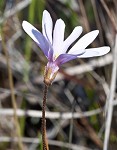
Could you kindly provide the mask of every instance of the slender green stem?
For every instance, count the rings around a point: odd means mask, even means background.
[[[42,138],[43,146],[43,150],[49,150],[48,143],[46,135],[46,124],[45,111],[46,105],[47,95],[48,89],[48,85],[45,84],[43,95],[45,96],[43,96],[43,100],[42,113]]]
[[[16,130],[17,133],[16,133],[18,137],[18,148],[19,150],[23,150],[23,145],[21,139],[21,135],[20,128],[17,115],[16,110],[17,112],[17,107],[15,95],[14,90],[13,78],[12,71],[10,65],[10,61],[6,47],[4,42],[4,38],[2,35],[2,43],[5,55],[6,55],[6,59],[7,63],[8,71],[9,84],[11,92],[11,98],[14,111],[14,119]]]

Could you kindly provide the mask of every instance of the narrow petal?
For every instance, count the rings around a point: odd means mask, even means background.
[[[106,46],[97,48],[84,49],[87,51],[85,53],[77,57],[80,58],[87,58],[92,57],[101,56],[106,54],[110,51],[110,47]]]
[[[36,28],[26,21],[23,21],[22,26],[24,30],[36,43],[41,49],[47,58],[48,56],[48,51],[50,50],[49,45],[46,39],[41,33],[41,32],[36,29]]]
[[[70,49],[68,53],[71,54],[77,54],[79,50],[81,50],[85,49],[88,45],[92,43],[99,33],[99,31],[97,30],[90,32],[86,34],[80,39],[79,39],[77,43],[76,41],[76,44]]]
[[[56,57],[62,53],[62,48],[63,44],[64,36],[65,25],[63,20],[62,19],[58,19],[55,24],[53,35],[53,44],[54,56]]]
[[[66,54],[62,54],[60,55],[59,55],[55,62],[55,63],[59,66],[69,61],[77,58],[77,55]]]
[[[73,53],[68,52],[68,54],[77,55],[83,55],[81,54],[85,53],[85,49],[77,49],[72,52]]]
[[[82,31],[83,30],[81,26],[78,26],[74,28],[74,29],[67,39],[64,41],[63,46],[63,52],[65,53],[70,45],[81,35]]]
[[[42,32],[44,36],[45,36],[47,40],[49,40],[52,45],[52,32],[53,24],[52,19],[48,11],[46,10],[44,10],[42,20]]]

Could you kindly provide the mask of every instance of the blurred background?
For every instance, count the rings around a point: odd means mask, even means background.
[[[15,150],[19,149],[17,144],[18,142],[16,125],[17,119],[19,122],[19,126],[21,130],[21,139],[23,143],[23,150],[42,150],[41,131],[41,116],[43,93],[43,86],[44,88],[43,79],[44,69],[47,63],[47,60],[40,49],[26,33],[22,30],[22,21],[25,20],[29,22],[33,25],[40,31],[42,30],[42,14],[44,9],[48,10],[52,17],[54,24],[57,18],[62,18],[66,24],[65,37],[66,37],[71,33],[75,26],[83,26],[83,32],[81,36],[90,31],[98,29],[99,31],[99,35],[96,39],[89,47],[111,46],[111,51],[107,55],[100,57],[85,59],[77,59],[67,63],[61,67],[55,81],[49,89],[46,109],[47,111],[46,117],[48,142],[49,142],[50,150],[97,150],[103,149],[103,144],[108,145],[105,141],[109,138],[108,150],[117,150],[117,123],[116,76],[117,44],[116,35],[117,13],[117,9],[116,0],[37,0],[0,0],[0,35],[1,33],[0,42],[0,150]],[[110,136],[104,134],[106,130],[110,130]],[[110,121],[107,119],[110,113]]]

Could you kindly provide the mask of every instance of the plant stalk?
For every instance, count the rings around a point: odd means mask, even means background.
[[[46,134],[46,124],[45,111],[46,105],[47,95],[48,89],[48,85],[45,84],[43,95],[45,96],[43,96],[43,100],[42,113],[42,138],[43,146],[43,150],[49,150],[48,142]]]

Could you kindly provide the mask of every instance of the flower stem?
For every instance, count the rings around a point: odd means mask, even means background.
[[[45,84],[43,95],[45,96],[43,96],[43,100],[42,113],[42,138],[43,146],[43,150],[49,150],[48,143],[46,135],[46,124],[45,111],[46,105],[47,95],[48,89],[48,85]]]

